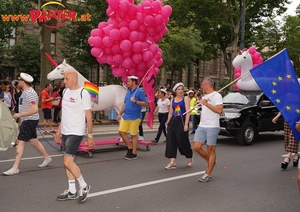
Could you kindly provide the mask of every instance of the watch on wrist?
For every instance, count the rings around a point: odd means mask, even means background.
[[[87,136],[87,137],[92,138],[93,138],[93,134],[92,133],[88,133]]]

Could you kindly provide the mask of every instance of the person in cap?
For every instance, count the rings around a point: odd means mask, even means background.
[[[195,116],[197,113],[197,107],[195,107],[196,100],[195,95],[193,90],[189,90],[187,93],[188,96],[190,100],[190,108],[195,108],[191,111],[190,115],[190,119],[192,123],[193,130],[192,130],[191,134],[194,134],[196,129],[195,124]]]
[[[31,86],[33,79],[30,75],[25,73],[21,73],[19,79],[19,84],[22,88],[23,92],[20,97],[19,102],[19,112],[14,114],[12,118],[16,119],[20,118],[21,122],[20,131],[17,140],[16,145],[16,154],[15,161],[12,168],[2,174],[9,176],[10,175],[14,175],[19,173],[19,166],[24,152],[25,142],[31,141],[30,142],[40,153],[43,156],[44,160],[42,164],[38,165],[40,168],[45,167],[53,160],[49,156],[40,142],[37,137],[36,130],[39,121],[38,104],[38,100],[39,98],[36,92]]]
[[[171,160],[165,168],[166,170],[176,169],[176,163],[177,149],[179,150],[180,154],[185,156],[188,160],[187,161],[187,165],[188,167],[192,166],[192,162],[193,152],[190,144],[188,132],[188,128],[190,113],[186,113],[190,108],[190,101],[188,97],[184,95],[184,85],[181,81],[172,88],[175,93],[175,97],[171,101],[171,105],[168,116],[168,119],[166,123],[167,127],[167,136],[166,143],[165,156]]]
[[[193,149],[203,158],[204,158],[208,165],[207,169],[203,176],[199,180],[199,182],[208,182],[212,180],[211,176],[214,166],[216,162],[216,156],[215,149],[218,135],[220,131],[220,126],[219,121],[220,115],[223,111],[223,105],[222,98],[221,94],[214,90],[214,82],[211,78],[207,77],[202,81],[201,87],[205,95],[202,98],[200,102],[202,106],[201,120],[199,126],[196,131],[194,138]],[[207,150],[203,150],[203,146],[206,142],[207,146]]]
[[[138,132],[138,128],[142,118],[142,111],[141,113],[142,106],[148,106],[148,101],[144,92],[139,87],[137,84],[138,77],[134,76],[128,76],[127,86],[128,88],[124,101],[124,103],[119,113],[117,118],[120,123],[119,130],[119,134],[126,145],[128,149],[124,159],[129,160],[137,159],[137,154],[138,138],[137,134]],[[127,133],[129,131],[132,138],[132,142],[131,143]]]
[[[168,116],[170,109],[170,100],[166,97],[167,91],[167,90],[162,88],[161,90],[160,88],[159,97],[160,97],[157,102],[157,105],[153,113],[154,114],[156,114],[158,111],[158,119],[160,124],[158,130],[156,137],[152,141],[152,142],[155,146],[159,141],[161,135],[163,132],[166,138],[167,136],[166,129],[166,125],[165,125],[168,118]]]

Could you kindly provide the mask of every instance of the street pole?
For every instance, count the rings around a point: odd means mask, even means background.
[[[240,47],[241,50],[244,49],[244,41],[245,25],[245,12],[246,14],[245,9],[246,0],[243,1],[242,16],[241,31]]]

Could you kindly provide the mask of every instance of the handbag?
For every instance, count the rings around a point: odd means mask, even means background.
[[[52,101],[52,106],[58,106],[60,102],[60,99],[57,99]]]

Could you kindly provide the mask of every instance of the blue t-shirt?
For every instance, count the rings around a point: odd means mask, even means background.
[[[183,97],[182,100],[178,102],[174,102],[174,99],[172,102],[172,106],[173,112],[172,116],[178,117],[176,116],[181,116],[185,117],[186,115],[187,114],[183,115],[186,111],[184,99]]]
[[[141,112],[142,106],[136,104],[130,100],[133,95],[135,99],[135,100],[139,101],[148,102],[148,101],[144,92],[144,91],[137,87],[133,90],[131,90],[129,89],[126,94],[124,101],[125,104],[124,113],[122,117],[125,120],[135,120],[138,118],[142,119],[142,114]]]

